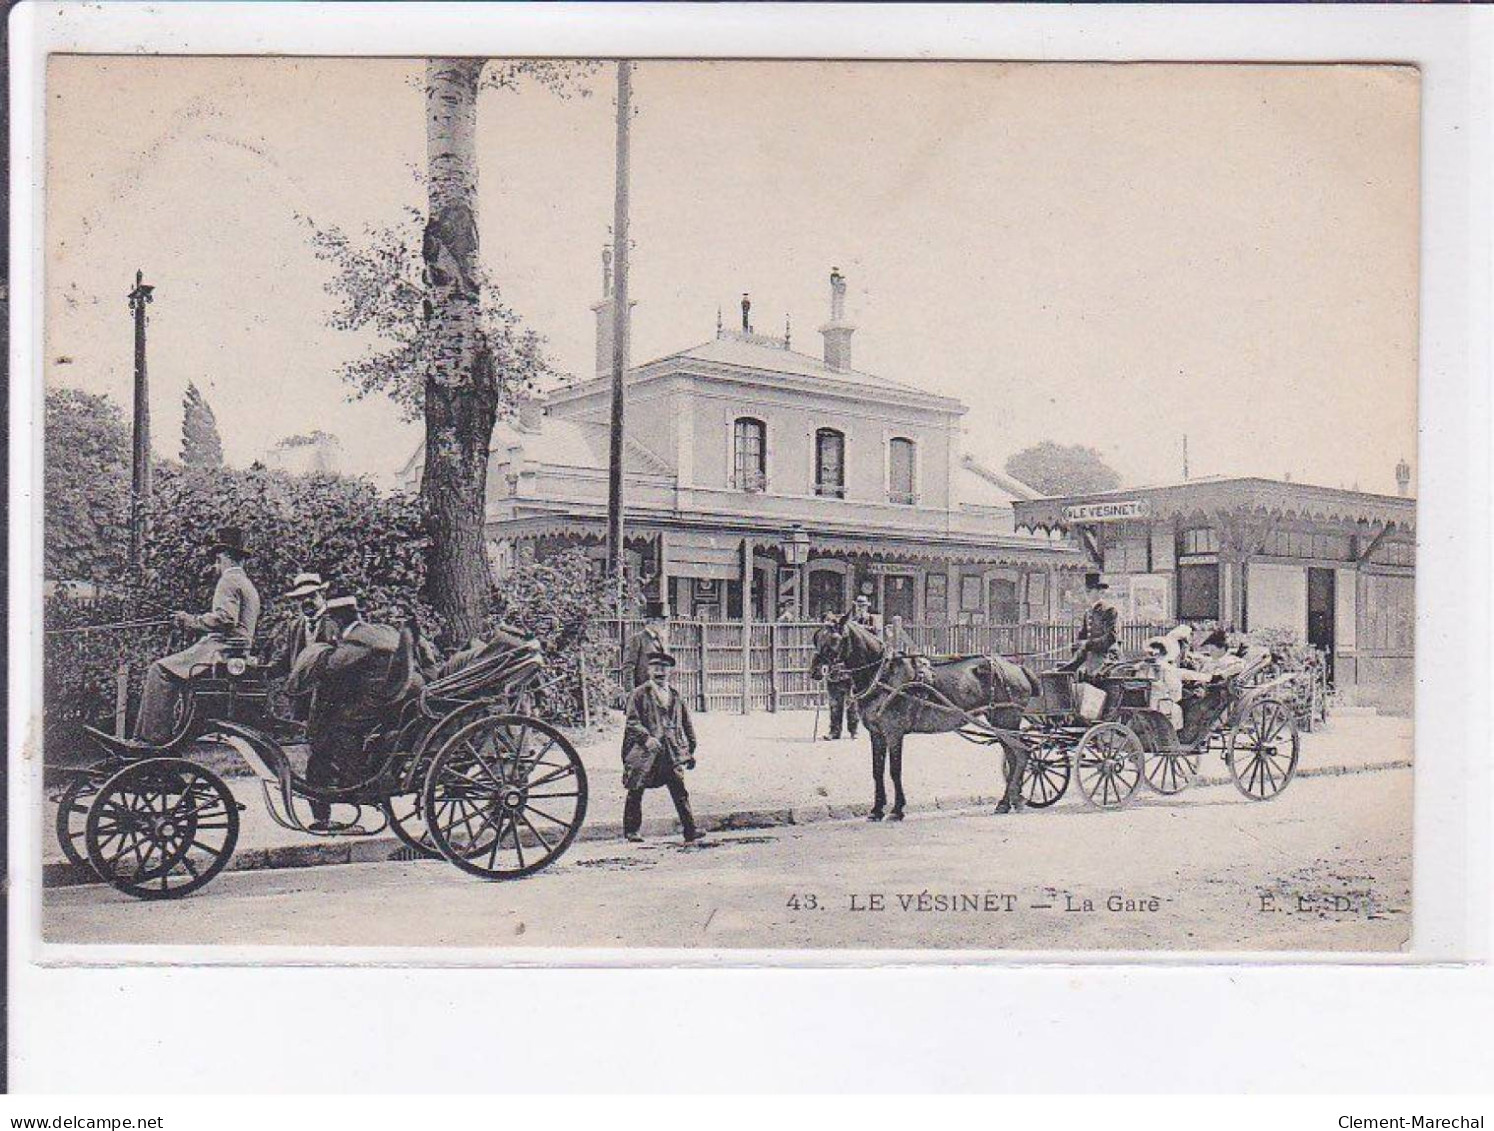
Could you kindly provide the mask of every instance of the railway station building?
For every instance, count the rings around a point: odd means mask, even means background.
[[[1072,619],[1087,560],[1062,534],[1017,532],[1013,503],[1033,497],[1031,489],[960,452],[961,423],[968,407],[958,400],[854,368],[843,276],[832,273],[829,318],[819,331],[824,349],[815,355],[794,350],[788,326],[781,337],[757,332],[744,296],[740,329],[718,325],[708,340],[629,370],[625,444],[626,566],[640,598],[663,600],[678,619],[750,622],[816,619],[866,593],[877,612],[915,624],[1011,624]],[[611,284],[604,270],[604,297],[596,306],[596,372],[530,401],[494,432],[488,487],[488,544],[498,575],[519,561],[579,546],[602,562],[606,527],[612,316]],[[417,451],[402,476],[412,487],[423,460]]]
[[[1335,688],[1360,703],[1409,710],[1414,684],[1416,505],[1409,493],[1410,470],[1403,460],[1396,473],[1401,494],[1390,496],[1259,478],[1204,478],[1151,487],[1014,501],[1017,528],[1031,532],[1070,536],[1092,568],[1102,571],[1124,620],[1213,622],[1242,630],[1281,629],[1325,652]]]

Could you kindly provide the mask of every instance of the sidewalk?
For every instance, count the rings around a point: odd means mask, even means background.
[[[812,741],[813,711],[773,713],[705,713],[694,716],[699,739],[698,768],[687,777],[699,822],[707,830],[769,827],[866,816],[872,797],[869,742],[863,730],[855,740],[825,741],[826,713],[819,713],[820,740]],[[1003,793],[1000,747],[975,746],[954,735],[910,736],[905,747],[903,777],[909,811],[994,805]],[[280,828],[267,815],[257,779],[232,778],[228,783],[245,807],[231,870],[372,862],[408,858],[409,852],[390,832],[367,838],[317,839]],[[1330,775],[1409,766],[1412,758],[1412,722],[1409,718],[1351,714],[1337,717],[1321,733],[1303,734],[1298,776]],[[608,733],[591,733],[578,745],[589,779],[588,815],[580,840],[616,838],[621,836],[622,786],[617,719]],[[67,864],[53,834],[56,805],[48,802],[43,879],[48,887],[96,882],[91,871]],[[649,791],[645,804],[645,836],[678,836],[678,826],[666,791]],[[1220,784],[1230,781],[1218,756],[1207,756],[1196,784]],[[1075,790],[1058,804],[1084,805]]]

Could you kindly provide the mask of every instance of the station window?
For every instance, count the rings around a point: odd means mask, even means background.
[[[1219,541],[1217,532],[1208,526],[1181,531],[1178,537],[1178,555],[1208,554],[1219,553]]]
[[[1408,542],[1386,542],[1376,549],[1371,559],[1377,563],[1401,566],[1415,566],[1415,544]]]
[[[822,428],[817,431],[815,441],[815,494],[821,496],[843,498],[845,494],[845,438],[843,433],[831,428]]]
[[[735,420],[733,433],[734,447],[734,484],[738,489],[750,491],[763,491],[766,485],[766,426],[762,420],[744,417]]]
[[[1149,546],[1146,537],[1121,540],[1104,548],[1104,573],[1146,573],[1149,568]]]
[[[929,623],[942,623],[946,620],[948,597],[948,577],[941,573],[929,573],[926,578],[926,586],[924,606],[924,620]]]
[[[1220,592],[1219,569],[1218,564],[1184,564],[1178,568],[1178,619],[1186,621],[1214,621],[1220,618]]]
[[[960,608],[962,612],[976,612],[982,610],[982,579],[978,576],[965,576],[961,578],[960,601]]]
[[[915,446],[912,440],[900,437],[889,440],[888,459],[888,488],[889,502],[913,506],[917,502],[915,478]]]

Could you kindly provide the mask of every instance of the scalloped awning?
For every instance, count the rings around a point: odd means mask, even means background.
[[[1137,521],[1197,520],[1210,523],[1221,516],[1244,516],[1356,526],[1380,527],[1410,533],[1415,531],[1416,503],[1414,499],[1255,478],[1207,480],[1152,487],[1013,502],[1017,527],[1032,530],[1062,530],[1129,516],[1127,504],[1140,504],[1145,512],[1134,516]]]
[[[854,556],[885,562],[946,562],[1080,570],[1086,568],[1081,555],[1070,546],[1045,542],[1022,535],[967,540],[957,536],[891,537],[879,533],[862,536],[810,532],[811,546],[814,554]],[[723,545],[740,543],[741,538],[749,538],[755,549],[772,550],[780,546],[787,531],[712,527],[642,518],[628,522],[628,538],[651,537],[664,529],[681,540],[681,549],[704,538]],[[520,539],[550,536],[605,537],[605,519],[598,515],[560,514],[527,516],[488,522],[489,539]]]

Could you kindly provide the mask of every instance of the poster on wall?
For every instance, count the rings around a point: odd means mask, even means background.
[[[1161,624],[1171,620],[1168,598],[1168,581],[1165,576],[1153,574],[1131,576],[1129,594],[1130,606],[1129,613],[1133,623]]]

